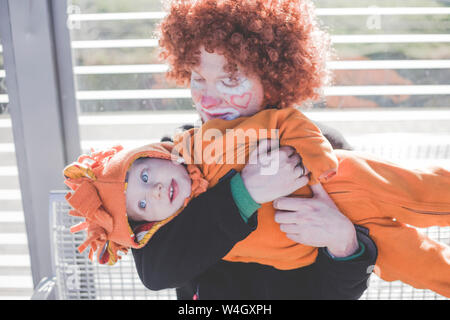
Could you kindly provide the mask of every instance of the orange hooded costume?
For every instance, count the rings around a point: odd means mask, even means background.
[[[378,248],[378,256],[375,271],[382,279],[389,281],[400,280],[417,288],[427,288],[450,297],[450,248],[421,234],[407,224],[419,227],[448,226],[450,219],[450,172],[438,168],[427,171],[407,170],[393,164],[351,151],[333,150],[316,126],[297,109],[289,108],[280,110],[271,109],[262,111],[251,117],[244,117],[233,120],[211,120],[202,126],[200,131],[192,129],[176,137],[174,150],[167,148],[175,159],[179,153],[193,173],[192,164],[198,165],[211,188],[231,169],[241,171],[247,162],[249,153],[259,139],[279,137],[280,145],[293,146],[302,158],[303,165],[311,171],[310,185],[322,180],[324,187],[339,209],[354,223],[369,228],[371,236]],[[275,210],[271,203],[265,203],[258,211],[258,228],[245,239],[237,243],[223,259],[228,261],[255,262],[286,270],[298,268],[314,263],[317,255],[317,248],[299,244],[287,238],[274,219]],[[128,239],[131,233],[128,229],[126,244],[135,248],[142,247],[155,231],[181,211],[180,209],[175,215],[161,222],[137,245]],[[293,196],[310,197],[312,193],[308,185],[293,193]],[[197,189],[197,194],[206,187],[205,182],[195,170]],[[107,236],[112,242],[117,240]],[[246,136],[250,141],[241,139]],[[127,160],[127,169],[131,162]]]
[[[71,228],[71,232],[77,232],[87,229],[87,238],[84,243],[79,246],[78,250],[82,252],[90,245],[89,257],[92,261],[94,252],[97,252],[98,263],[113,265],[120,259],[117,251],[127,252],[129,248],[140,248],[144,246],[152,235],[161,227],[172,219],[181,211],[191,198],[205,191],[207,187],[207,183],[203,178],[197,166],[187,164],[186,168],[192,181],[190,197],[186,198],[183,207],[174,215],[162,221],[156,222],[150,222],[139,226],[133,230],[129,224],[126,212],[126,198],[125,193],[127,185],[127,172],[132,163],[138,158],[145,157],[164,159],[171,161],[179,161],[179,158],[170,153],[173,147],[171,143],[152,144],[130,150],[125,150],[120,146],[116,146],[109,150],[80,156],[77,161],[64,168],[65,183],[75,192],[66,194],[66,200],[74,209],[68,213],[73,216],[85,217],[85,221]]]
[[[292,107],[280,110],[272,109],[262,111],[250,117],[243,117],[228,121],[218,119],[209,121],[202,126],[200,132],[193,129],[174,139],[175,149],[183,155],[187,163],[201,162],[199,166],[211,188],[231,169],[242,171],[255,140],[266,138],[279,138],[280,146],[293,146],[302,158],[303,165],[311,171],[310,185],[320,181],[341,212],[354,223],[369,228],[371,237],[378,247],[378,256],[375,271],[382,279],[389,281],[400,280],[417,288],[428,288],[450,298],[450,247],[430,239],[409,225],[421,228],[433,226],[450,226],[450,172],[441,168],[436,168],[425,171],[411,170],[354,151],[334,150],[318,129],[306,116]],[[253,262],[269,265],[279,269],[294,269],[314,263],[318,252],[317,248],[299,244],[287,238],[274,219],[275,210],[271,203],[264,203],[258,211],[258,228],[238,244],[222,259],[230,261]],[[292,193],[292,196],[309,197],[313,195],[308,185]],[[238,161],[240,156],[245,156],[245,161]]]

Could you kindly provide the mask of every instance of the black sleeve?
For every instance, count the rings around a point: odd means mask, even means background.
[[[320,129],[322,133],[332,146],[335,149],[353,150],[353,148],[350,144],[345,138],[342,134],[341,132],[334,128],[319,122],[314,122],[316,126]]]
[[[316,291],[317,299],[359,299],[366,289],[369,278],[373,270],[378,254],[376,245],[370,237],[368,229],[357,225],[355,225],[356,232],[358,241],[364,245],[365,249],[363,254],[359,257],[355,259],[346,261],[338,261],[333,259],[326,253],[324,248],[320,248],[316,262],[317,277],[314,281],[318,290]]]
[[[246,223],[244,222],[232,197],[229,178],[225,178],[215,186],[191,201],[183,211],[168,224],[162,227],[150,240],[144,248],[132,250],[138,274],[144,285],[151,290],[157,290],[182,286],[203,272],[209,267],[218,261],[230,251],[235,244],[248,236],[256,227],[256,214]]]

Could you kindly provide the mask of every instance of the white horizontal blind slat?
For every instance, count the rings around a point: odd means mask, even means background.
[[[367,34],[363,35],[335,35],[331,36],[331,41],[336,44],[348,44],[371,43],[439,43],[439,42],[443,43],[450,42],[450,34],[382,34],[378,35]]]
[[[114,40],[90,40],[72,41],[71,45],[73,49],[88,49],[109,48],[132,48],[137,47],[141,48],[146,47],[158,47],[158,39],[116,39]]]
[[[21,244],[19,245],[27,244],[27,237],[25,233],[0,233],[0,245]]]
[[[450,14],[450,8],[444,7],[392,7],[394,8],[372,6],[371,7],[361,8],[317,8],[315,13],[319,16],[336,16],[359,15],[443,15]],[[132,20],[159,20],[164,18],[166,14],[165,12],[117,12],[115,13],[102,13],[80,14],[73,14],[69,15],[69,20],[74,21],[83,21]]]
[[[446,69],[450,68],[450,60],[439,60],[368,60],[356,61],[352,60],[330,61],[328,64],[331,70],[357,70],[380,69]],[[135,64],[133,65],[105,65],[75,66],[74,69],[74,74],[79,75],[112,74],[128,74],[151,73],[165,73],[168,69],[168,65],[164,64]],[[0,69],[0,78],[5,77],[5,71]]]
[[[160,139],[150,139],[132,139],[116,140],[118,139],[112,140],[85,140],[81,141],[81,149],[87,151],[92,149],[90,148],[97,149],[102,149],[115,146],[115,145],[119,144],[126,148],[134,148],[148,144],[152,143],[156,143],[160,141]]]
[[[349,96],[356,95],[365,96],[369,95],[373,96],[386,95],[446,95],[450,94],[450,85],[392,85],[388,86],[379,85],[375,86],[343,86],[325,87],[323,91],[325,96]],[[142,99],[160,99],[191,98],[190,90],[186,89],[151,89],[147,90],[99,90],[77,91],[77,100],[119,100]]]
[[[450,60],[365,60],[357,61],[345,60],[340,61],[330,61],[328,64],[331,70],[358,70],[381,69],[446,69],[450,68]]]
[[[366,34],[364,35],[331,35],[331,41],[336,44],[347,44],[370,43],[445,43],[450,42],[450,34],[382,34],[380,35]],[[72,48],[74,49],[125,48],[156,48],[158,45],[158,39],[115,39],[113,40],[86,40],[72,41]]]
[[[17,167],[13,166],[2,166],[0,162],[0,177],[9,176],[17,176],[18,174]]]
[[[346,96],[351,95],[362,96],[395,95],[450,95],[450,85],[391,85],[387,86],[381,85],[376,86],[340,86],[328,87],[324,88],[324,92],[325,96]]]
[[[20,200],[21,198],[21,193],[19,189],[0,189],[0,200]]]
[[[0,210],[0,223],[7,223],[24,222],[24,215],[22,211],[6,211],[2,210],[1,212]]]
[[[99,115],[79,116],[79,124],[82,126],[111,125],[122,125],[149,124],[147,125],[156,124],[169,124],[190,123],[194,123],[198,118],[197,113],[193,112],[175,112],[177,113],[157,114],[137,114],[115,115]]]
[[[191,98],[190,90],[186,89],[150,89],[148,90],[100,90],[78,91],[76,97],[80,100],[100,100],[109,99],[113,100],[118,99],[155,99],[178,98]]]
[[[10,128],[11,126],[11,119],[9,118],[0,118],[0,128]]]
[[[7,276],[0,276],[0,288],[33,288],[32,276],[13,276],[9,275]]]
[[[14,143],[0,143],[0,153],[10,153],[15,152]]]
[[[329,64],[330,69],[335,70],[356,70],[379,69],[445,69],[450,68],[450,60],[366,60],[360,61],[343,60],[339,61],[330,61]],[[81,66],[74,66],[74,74],[79,75],[104,74],[127,74],[150,73],[165,73],[168,69],[168,65],[164,64],[136,64],[132,65],[103,65]],[[5,70],[0,70],[0,78],[5,78]]]
[[[74,66],[74,73],[77,75],[102,74],[115,74],[146,73],[165,73],[168,69],[168,65],[162,64],[137,64],[133,65],[107,65],[85,66]]]
[[[350,110],[304,111],[305,115],[317,121],[328,121],[337,122],[342,121],[346,122],[350,119],[355,122],[366,121],[376,122],[383,121],[414,121],[421,120],[425,121],[442,120],[450,120],[450,110],[444,109],[412,109],[411,108],[396,110],[360,110],[356,111]],[[172,124],[193,123],[198,120],[198,114],[194,111],[181,111],[179,112],[158,112],[146,113],[104,114],[80,115],[78,121],[80,126],[126,125],[130,125],[145,124],[149,125],[158,124]],[[11,121],[8,119],[0,119],[0,127],[6,128],[11,126]],[[3,143],[2,145],[7,145],[7,143]]]
[[[369,7],[361,8],[320,8],[316,9],[316,14],[319,16],[331,16],[364,15],[445,15],[450,14],[450,8],[446,7],[390,7],[392,8],[384,7],[378,7],[374,5]]]
[[[6,267],[10,266],[21,267],[30,267],[30,259],[28,255],[15,254],[13,255],[4,255],[0,254],[0,267]]]
[[[151,20],[155,19],[159,20],[164,18],[166,14],[165,12],[118,12],[114,13],[101,13],[79,14],[70,14],[68,18],[72,21],[97,21],[118,20]]]

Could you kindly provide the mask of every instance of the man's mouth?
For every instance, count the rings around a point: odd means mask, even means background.
[[[209,112],[204,109],[202,111],[204,112],[209,119],[207,120],[215,119],[232,120],[238,117],[240,115],[235,112],[219,112],[213,113]]]

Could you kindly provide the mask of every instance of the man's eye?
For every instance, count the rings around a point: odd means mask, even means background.
[[[149,178],[147,171],[143,171],[141,174],[141,178],[143,182],[147,183]]]
[[[139,208],[144,209],[146,208],[146,201],[144,200],[140,200],[138,203]]]
[[[200,78],[194,79],[196,78],[192,79],[196,82],[202,82],[205,80]]]
[[[222,80],[222,84],[226,86],[227,87],[236,87],[240,83],[238,79],[232,79],[230,78],[226,80]]]

